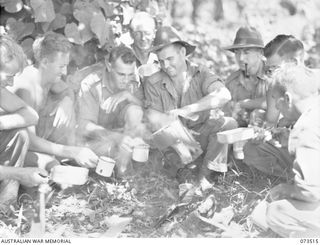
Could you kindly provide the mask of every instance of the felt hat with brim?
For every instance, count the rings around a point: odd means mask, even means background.
[[[225,47],[225,49],[234,52],[234,50],[242,48],[264,48],[264,45],[261,34],[253,27],[241,27],[237,32],[234,41],[233,45]]]
[[[185,47],[186,49],[186,55],[188,55],[194,51],[196,47],[187,42],[182,40],[176,29],[170,26],[162,26],[157,30],[151,51],[155,52],[169,45],[177,43]]]

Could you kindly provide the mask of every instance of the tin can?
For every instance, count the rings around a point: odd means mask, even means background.
[[[101,156],[98,161],[98,163],[96,169],[96,173],[102,176],[106,177],[110,177],[112,175],[115,164],[115,160],[112,159],[108,157]]]
[[[134,147],[132,155],[132,159],[135,161],[140,162],[146,162],[148,161],[149,151],[150,146],[146,144],[142,144]]]

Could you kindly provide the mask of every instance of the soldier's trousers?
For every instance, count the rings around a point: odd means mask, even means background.
[[[204,157],[203,166],[211,170],[219,172],[226,172],[227,168],[228,144],[223,144],[218,142],[217,137],[217,133],[220,132],[237,128],[237,122],[233,118],[229,117],[222,117],[218,119],[210,119],[199,127],[193,128],[191,129],[195,131],[200,135],[195,135],[195,139],[200,143],[201,147],[205,153]]]
[[[293,157],[291,156],[286,148],[278,148],[267,142],[256,144],[249,141],[244,145],[244,162],[248,165],[257,169],[267,174],[285,178],[290,180],[293,176],[292,168],[293,164]]]

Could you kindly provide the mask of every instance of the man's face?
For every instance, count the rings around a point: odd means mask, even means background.
[[[236,60],[239,66],[240,70],[244,71],[247,75],[256,75],[261,64],[262,56],[261,50],[257,48],[241,48],[239,49],[235,49],[235,54]]]
[[[111,64],[111,74],[113,83],[115,87],[119,90],[125,90],[127,87],[128,83],[136,80],[136,72],[135,74],[136,63],[134,62],[130,64],[127,64],[123,62],[121,58],[118,58],[115,62]]]
[[[3,62],[3,61],[0,62],[4,64],[1,64],[0,79],[0,87],[12,86],[15,75],[20,72],[20,66],[16,59],[14,58],[11,59],[11,60]]]
[[[145,51],[151,48],[152,43],[155,37],[155,28],[154,23],[146,23],[134,27],[134,30],[132,30],[132,37],[134,41],[134,45],[140,49]]]
[[[283,94],[277,87],[278,86],[274,86],[271,88],[272,94],[272,98],[275,100],[276,104],[276,108],[280,111],[284,118],[285,118],[291,121],[295,121],[299,118],[297,118],[297,114],[294,105],[294,98],[292,95],[292,93]],[[289,98],[288,96],[290,96],[290,100]]]
[[[271,76],[275,70],[285,63],[293,63],[299,65],[304,64],[303,58],[302,60],[300,56],[299,58],[299,54],[297,54],[290,58],[282,57],[277,54],[277,53],[268,58],[267,59],[265,67],[265,71],[266,75]]]
[[[45,75],[53,82],[61,80],[61,76],[67,74],[67,67],[69,63],[69,53],[65,53],[59,52],[54,56],[46,59],[45,66],[46,73]]]
[[[273,72],[282,65],[283,61],[283,59],[277,54],[275,54],[268,58],[267,57],[266,66],[265,64],[265,69],[266,75],[271,76],[272,76]]]
[[[171,78],[175,77],[183,71],[182,69],[185,63],[186,58],[184,50],[182,47],[171,45],[168,46],[163,48],[159,51],[158,50],[157,54],[161,67],[161,69],[165,71]]]

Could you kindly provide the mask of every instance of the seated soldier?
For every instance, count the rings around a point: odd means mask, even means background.
[[[151,15],[143,11],[135,13],[129,25],[130,35],[134,41],[131,46],[136,57],[136,63],[137,67],[147,64],[149,65],[154,63],[157,59],[156,54],[150,53],[150,49],[155,36],[156,24],[155,19]],[[82,67],[71,74],[68,74],[68,78],[69,82],[73,84],[77,89],[80,84],[82,80],[90,74],[98,72],[104,69],[105,64],[104,60],[103,63],[100,58],[99,62]],[[96,50],[96,53],[101,55],[99,57],[104,57],[102,50]],[[75,48],[75,57],[79,56]]]
[[[233,100],[226,106],[225,111],[227,115],[231,113],[237,121],[239,125],[243,127],[248,125],[250,120],[250,116],[254,118],[254,114],[259,114],[257,119],[252,118],[252,123],[258,124],[258,126],[262,126],[264,119],[264,111],[266,108],[266,94],[268,82],[264,73],[264,62],[265,58],[263,55],[263,50],[264,44],[260,33],[254,27],[241,27],[237,32],[233,45],[225,48],[232,52],[234,52],[239,69],[239,70],[231,74],[227,79],[226,86],[230,91]]]
[[[156,28],[156,24],[155,20],[151,15],[146,12],[141,11],[135,14],[132,19],[129,26],[130,28],[130,34],[133,40],[132,47],[133,50],[137,59],[137,68],[141,65],[149,63],[153,63],[157,59],[156,55],[150,52],[151,47],[155,36]]]
[[[318,92],[318,88],[319,74],[303,66],[298,66],[291,64],[286,64],[276,71],[275,70],[274,79],[271,88],[271,92],[277,107],[284,117],[295,122],[291,131],[284,129],[288,137],[282,140],[288,145],[287,148],[293,160],[290,164],[293,177],[291,182],[281,184],[271,189],[270,193],[271,203],[267,205],[266,216],[266,220],[269,227],[275,232],[284,237],[319,237],[320,231],[320,181],[319,177],[320,169],[320,112],[319,108],[320,104],[320,98]]]
[[[9,209],[9,205],[15,202],[18,194],[19,184],[27,186],[36,186],[47,181],[47,173],[44,169],[36,168],[24,168],[24,161],[29,145],[29,139],[28,134],[25,128],[36,124],[38,120],[38,116],[35,111],[18,97],[7,90],[5,86],[12,86],[14,76],[21,71],[26,63],[26,58],[21,47],[14,42],[11,38],[0,35],[0,63],[1,67],[0,72],[0,211],[5,212]]]
[[[297,65],[304,65],[304,60],[305,52],[303,43],[298,39],[291,35],[286,35],[282,34],[278,35],[265,46],[264,50],[264,54],[267,59],[265,68],[267,76],[271,76],[273,71],[280,66],[285,63],[293,63]],[[278,122],[280,113],[275,107],[275,102],[271,95],[267,91],[267,106],[266,121],[269,126],[276,126]],[[286,122],[284,117],[280,122],[280,126],[285,126],[293,122]],[[318,68],[317,72],[320,71]],[[319,90],[320,92],[320,85]]]
[[[153,49],[156,53],[161,66],[161,70],[151,76],[146,78],[145,85],[145,94],[149,108],[148,119],[153,124],[157,124],[157,119],[152,118],[154,114],[152,110],[158,113],[166,113],[176,118],[180,117],[184,125],[188,128],[199,134],[194,137],[200,144],[202,149],[205,153],[204,159],[200,173],[200,180],[201,184],[206,182],[207,178],[213,173],[227,172],[227,159],[228,145],[220,144],[217,140],[216,132],[232,129],[237,127],[235,120],[231,118],[210,116],[211,111],[220,110],[231,98],[230,93],[218,76],[214,75],[207,68],[190,63],[186,57],[195,50],[194,46],[182,40],[175,29],[168,26],[164,26],[157,30]],[[159,128],[153,126],[153,130],[158,130]],[[182,164],[179,168],[183,168]]]
[[[12,90],[21,98],[39,113],[39,124],[35,128],[30,128],[30,150],[27,155],[26,160],[26,164],[37,164],[43,166],[48,170],[60,163],[52,156],[74,160],[80,165],[86,167],[95,167],[98,157],[90,149],[82,147],[70,146],[75,140],[69,141],[69,138],[74,138],[73,132],[75,125],[73,121],[74,111],[73,98],[72,92],[69,92],[68,86],[61,80],[62,75],[66,73],[66,68],[69,62],[70,43],[63,35],[51,32],[45,34],[43,38],[36,40],[33,48],[36,61],[36,65],[26,67],[22,73],[15,78],[15,83]]]
[[[96,154],[103,155],[115,158],[118,172],[121,175],[126,171],[131,158],[132,147],[134,143],[133,138],[142,136],[143,128],[142,122],[143,114],[142,106],[143,96],[142,88],[137,80],[136,71],[136,59],[132,50],[124,45],[111,49],[109,60],[106,68],[102,69],[98,72],[90,74],[83,80],[81,84],[79,104],[79,129],[82,144],[88,145]]]
[[[267,95],[266,129],[261,131],[262,139],[249,141],[244,147],[244,162],[250,166],[254,167],[266,173],[286,178],[290,178],[290,172],[292,159],[286,148],[281,146],[276,139],[269,140],[268,142],[263,142],[264,138],[263,133],[271,128],[278,126],[279,128],[288,127],[294,123],[294,122],[283,116],[278,123],[280,112],[276,105],[276,101],[272,96],[271,90],[268,88]],[[264,53],[267,58],[266,65],[266,72],[268,76],[272,76],[273,71],[277,68],[286,63],[290,63],[302,66],[304,65],[304,47],[301,41],[290,35],[281,35],[277,35],[277,36],[267,44],[264,50]],[[271,129],[277,134],[278,129]],[[279,147],[274,147],[275,144]],[[319,71],[313,70],[315,72]]]

